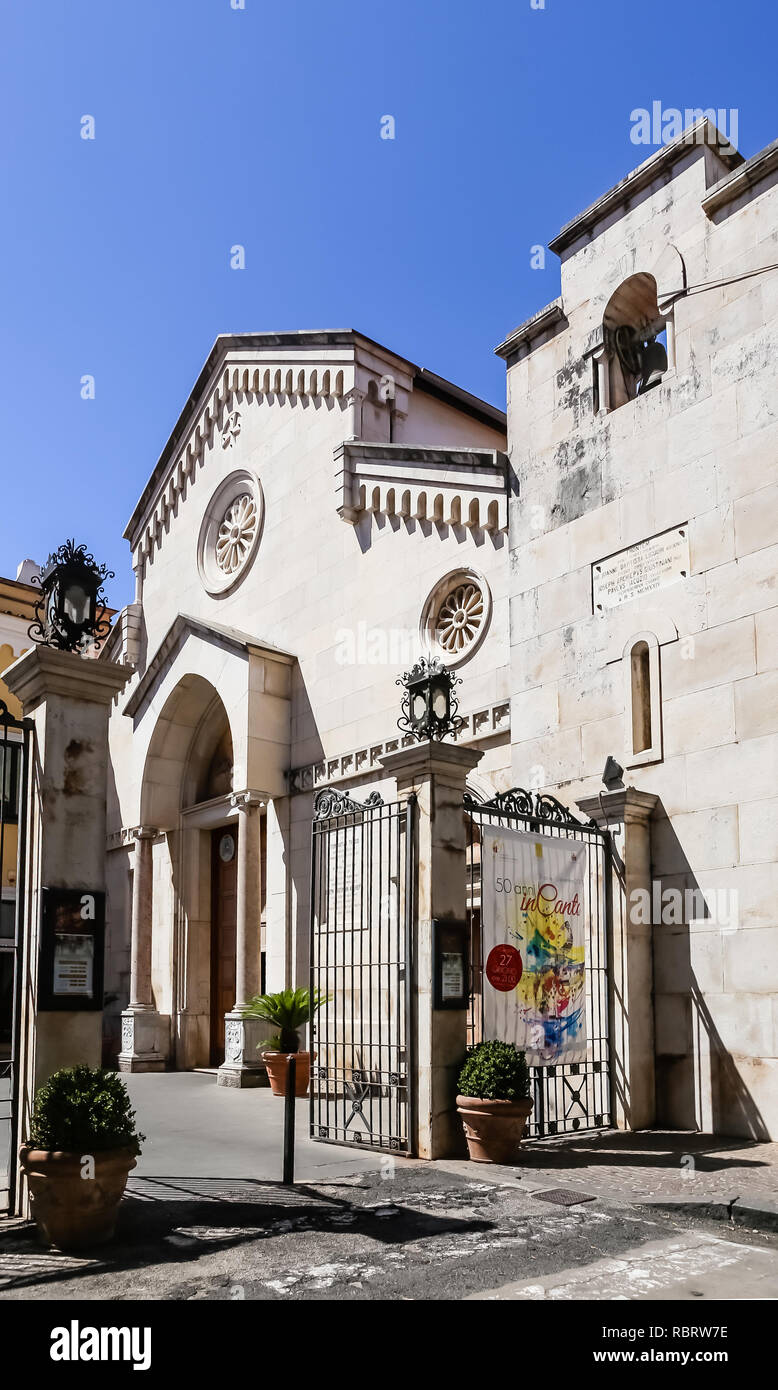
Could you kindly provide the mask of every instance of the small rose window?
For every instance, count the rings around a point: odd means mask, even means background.
[[[422,640],[426,648],[435,652],[449,666],[459,665],[473,655],[486,633],[491,611],[491,596],[485,579],[474,571],[463,569],[451,573],[438,582],[427,599],[422,613],[421,628]]]
[[[251,565],[260,540],[263,518],[263,497],[259,479],[247,470],[238,470],[224,479],[210,499],[201,525],[198,543],[198,567],[201,580],[208,593],[215,596],[227,593],[241,580]]]

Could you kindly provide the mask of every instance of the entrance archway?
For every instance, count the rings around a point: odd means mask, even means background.
[[[122,1060],[139,1063],[126,1069],[141,1069],[149,1051],[165,1064],[181,1070],[219,1065],[225,1061],[225,1018],[235,1007],[239,981],[238,940],[238,866],[241,837],[251,838],[250,856],[260,861],[261,815],[239,815],[239,799],[234,795],[233,740],[228,712],[216,688],[201,676],[188,674],[177,683],[157,718],[145,761],[140,803],[143,824],[137,832],[133,892],[133,993],[125,1017],[133,1034],[133,1048],[123,1039]],[[252,926],[247,951],[259,977],[261,886],[265,875],[260,873],[246,915]],[[135,1037],[140,1029],[147,1047],[139,1049]]]

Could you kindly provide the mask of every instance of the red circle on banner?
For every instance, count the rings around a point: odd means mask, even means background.
[[[486,964],[485,973],[490,984],[496,989],[503,992],[508,992],[515,988],[521,978],[523,970],[523,964],[519,951],[510,944],[496,945],[490,952]]]

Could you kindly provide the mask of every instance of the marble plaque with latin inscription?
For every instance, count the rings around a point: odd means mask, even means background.
[[[689,553],[688,526],[683,525],[649,538],[595,563],[592,567],[594,611],[606,611],[630,600],[661,590],[688,577],[690,568]]]

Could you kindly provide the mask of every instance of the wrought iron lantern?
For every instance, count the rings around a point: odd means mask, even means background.
[[[38,581],[42,591],[35,608],[35,621],[27,631],[34,642],[67,651],[83,653],[90,646],[97,647],[110,629],[103,591],[103,582],[116,576],[104,564],[99,566],[83,544],[76,547],[74,540],[68,540],[48,557]]]
[[[413,735],[418,741],[442,739],[447,735],[455,736],[464,725],[464,719],[457,714],[458,704],[453,688],[462,682],[437,658],[428,659],[423,657],[396,682],[405,692],[402,701],[402,714],[397,726],[404,732]]]

